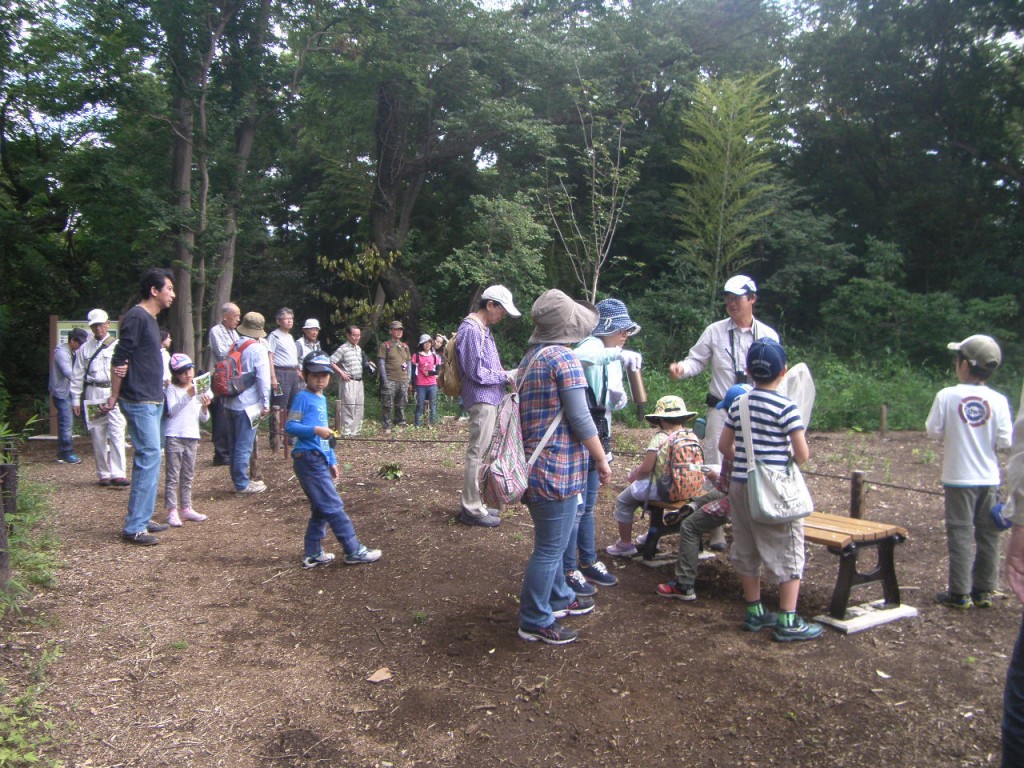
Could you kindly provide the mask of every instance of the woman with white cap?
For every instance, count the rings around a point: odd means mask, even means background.
[[[558,618],[589,613],[595,606],[592,598],[576,595],[564,579],[561,568],[562,557],[574,526],[581,493],[585,490],[589,461],[592,457],[601,484],[608,481],[611,471],[589,409],[585,393],[587,385],[581,363],[567,346],[586,338],[598,322],[598,313],[592,304],[574,301],[560,290],[549,290],[536,299],[531,314],[535,327],[516,377],[519,384],[521,424],[525,455],[530,456],[554,424],[554,429],[528,473],[528,486],[523,498],[534,524],[534,548],[526,567],[520,598],[520,638],[559,645],[574,642],[578,633],[559,624]]]
[[[755,281],[746,275],[739,274],[727,279],[723,289],[725,306],[728,317],[707,326],[695,345],[690,349],[686,358],[669,366],[670,375],[676,379],[685,379],[698,375],[710,366],[711,378],[706,402],[708,409],[705,416],[706,423],[703,447],[705,462],[709,464],[721,464],[718,444],[725,422],[724,411],[715,408],[730,387],[738,383],[748,383],[745,371],[745,363],[748,351],[756,339],[768,339],[779,341],[778,332],[754,318],[753,311],[758,296]],[[726,548],[723,530],[719,528],[712,536],[711,548],[723,552]]]
[[[440,364],[440,358],[433,350],[434,341],[429,334],[422,334],[419,338],[417,352],[412,355],[412,380],[415,386],[416,402],[414,425],[419,428],[425,405],[428,400],[430,404],[429,424],[433,425],[437,419],[437,375]]]

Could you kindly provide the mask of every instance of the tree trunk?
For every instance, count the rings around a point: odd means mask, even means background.
[[[173,275],[176,297],[170,311],[170,333],[182,345],[180,350],[194,358],[194,335],[192,315],[192,287],[191,272],[195,242],[195,231],[186,223],[193,218],[192,209],[191,182],[193,151],[193,105],[186,93],[175,96],[173,107],[174,113],[171,172],[171,186],[181,221],[175,225],[173,250],[174,256]]]

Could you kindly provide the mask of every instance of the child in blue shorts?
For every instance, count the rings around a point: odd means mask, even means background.
[[[335,559],[335,554],[323,552],[322,544],[328,524],[344,548],[346,564],[372,563],[379,559],[382,553],[377,549],[370,549],[360,543],[350,519],[345,512],[343,502],[335,486],[339,473],[331,439],[333,434],[327,425],[327,404],[323,392],[329,382],[332,369],[330,359],[321,352],[310,352],[303,361],[306,388],[296,395],[289,411],[285,432],[297,440],[292,452],[295,474],[311,504],[311,514],[305,535],[302,565],[306,569],[328,564]]]

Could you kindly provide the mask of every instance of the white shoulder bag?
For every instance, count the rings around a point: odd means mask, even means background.
[[[794,460],[790,458],[784,470],[779,470],[757,459],[754,452],[750,411],[749,394],[738,399],[747,463],[747,491],[751,518],[756,522],[766,524],[782,524],[792,522],[807,516],[813,511],[813,502],[801,472]]]

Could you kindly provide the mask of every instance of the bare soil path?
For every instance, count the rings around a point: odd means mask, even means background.
[[[264,451],[265,494],[243,498],[232,495],[226,469],[210,467],[211,446],[203,443],[195,504],[211,520],[162,534],[160,547],[131,548],[118,540],[127,492],[97,487],[90,454],[79,467],[55,465],[50,445],[30,445],[23,458],[28,476],[51,486],[64,565],[56,588],[36,595],[20,620],[8,619],[0,659],[10,671],[22,667],[22,655],[59,646],[63,655],[50,666],[45,696],[64,741],[50,754],[73,766],[224,766],[230,768],[305,766],[646,766],[997,766],[1002,683],[1022,611],[1013,598],[963,615],[934,605],[931,596],[946,583],[941,497],[873,486],[868,496],[867,517],[907,526],[911,539],[897,549],[897,565],[905,602],[920,608],[920,617],[848,636],[830,630],[817,642],[787,647],[739,630],[742,607],[739,582],[724,556],[702,563],[696,604],[663,600],[653,590],[670,572],[626,560],[610,563],[621,584],[600,590],[596,612],[572,620],[582,640],[561,648],[525,643],[515,636],[518,590],[533,538],[526,508],[510,508],[499,530],[454,525],[465,434],[457,421],[427,433],[406,432],[394,441],[348,441],[342,445],[342,494],[362,540],[385,551],[378,564],[302,570],[298,563],[308,507],[287,462]],[[940,453],[923,435],[811,434],[812,471],[844,477],[857,467],[875,481],[937,491]],[[837,572],[834,555],[812,546],[800,605],[805,615],[825,612]],[[846,513],[849,481],[812,475],[809,482],[820,510]],[[636,460],[627,451],[645,443],[648,432],[627,430],[617,436],[616,489]],[[598,512],[598,542],[613,541],[612,488],[607,488]],[[403,477],[387,481],[375,473],[383,463],[399,463]],[[882,596],[875,584],[855,592],[855,603]],[[375,684],[366,679],[384,667],[391,678]]]

